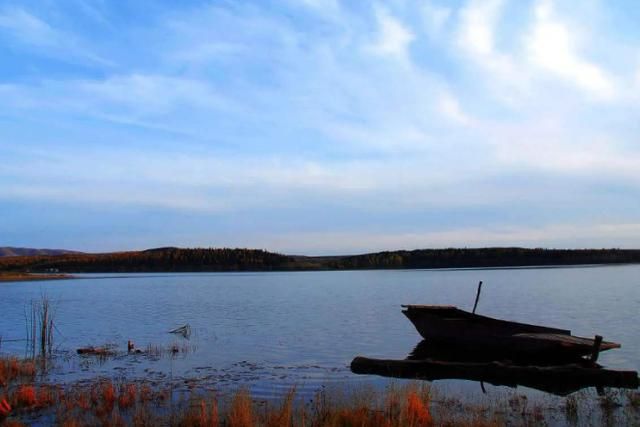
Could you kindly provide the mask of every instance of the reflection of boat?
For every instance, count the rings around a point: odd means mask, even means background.
[[[424,360],[428,359],[452,362],[477,363],[498,361],[509,364],[525,366],[527,365],[546,366],[551,366],[561,364],[578,364],[585,367],[601,367],[597,363],[593,362],[586,358],[579,357],[567,360],[556,360],[549,358],[509,359],[490,351],[467,351],[458,346],[441,343],[436,344],[427,340],[423,340],[418,343],[407,357],[406,360]]]
[[[404,305],[403,312],[414,325],[423,338],[435,343],[442,343],[455,346],[460,350],[482,351],[500,355],[502,359],[517,359],[546,358],[556,360],[569,360],[592,353],[620,347],[620,344],[604,341],[599,344],[593,339],[572,336],[569,330],[560,329],[501,320],[470,313],[452,306]]]
[[[374,374],[388,377],[426,380],[457,379],[477,381],[513,387],[519,385],[559,395],[566,395],[586,387],[611,387],[637,389],[639,385],[637,371],[618,371],[602,369],[598,367],[586,367],[579,364],[569,364],[553,366],[520,366],[498,361],[488,362],[458,362],[429,359],[419,360],[395,360],[373,359],[362,357],[355,357],[351,364],[351,371],[357,374]]]

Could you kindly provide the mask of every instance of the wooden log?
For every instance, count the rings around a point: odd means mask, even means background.
[[[439,361],[430,359],[422,360],[396,360],[374,359],[363,357],[355,357],[351,364],[351,371],[357,374],[373,374],[391,377],[429,380],[450,379],[461,379],[486,382],[496,385],[516,386],[520,385],[550,392],[555,394],[564,395],[586,387],[611,387],[637,389],[639,385],[638,373],[634,371],[619,371],[587,367],[576,364],[572,364],[553,366],[519,366],[501,362],[480,362],[476,363]]]
[[[111,356],[116,354],[115,352],[105,347],[86,347],[82,348],[78,348],[77,350],[77,354],[84,355],[107,356]]]

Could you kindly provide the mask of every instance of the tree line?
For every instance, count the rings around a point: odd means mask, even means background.
[[[0,257],[0,271],[17,272],[48,272],[52,271],[72,273],[127,272],[187,272],[305,270],[386,269],[445,268],[498,267],[599,264],[640,263],[640,250],[606,249],[532,249],[515,248],[460,248],[389,251],[359,255],[323,257],[290,256],[256,249],[211,248],[201,249],[162,248],[138,251],[97,254],[83,254],[79,253],[42,256],[20,256]]]
[[[13,271],[46,272],[50,271],[86,273],[103,272],[195,272],[218,271],[264,271],[286,269],[292,258],[280,254],[254,249],[235,249],[223,248],[195,249],[160,248],[143,251],[122,252],[101,254],[70,254],[51,256],[34,256],[6,257],[0,258],[0,270]]]
[[[505,248],[472,248],[426,249],[407,251],[391,251],[344,257],[332,260],[327,264],[330,269],[385,269],[404,268],[408,269],[423,268],[459,268],[492,267],[539,266],[628,263],[640,263],[640,250],[602,249],[556,249],[507,247]]]

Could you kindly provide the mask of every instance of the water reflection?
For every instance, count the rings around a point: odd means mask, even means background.
[[[64,352],[58,367],[47,370],[50,381],[67,383],[102,378],[148,379],[160,382],[170,378],[178,384],[198,377],[221,391],[240,386],[249,386],[256,397],[279,397],[294,385],[311,396],[323,385],[373,383],[384,388],[389,380],[351,374],[348,364],[356,354],[392,359],[403,359],[418,340],[416,331],[398,309],[403,303],[451,304],[470,309],[479,278],[491,285],[484,287],[478,310],[483,315],[534,324],[560,325],[579,335],[589,336],[595,331],[609,339],[623,344],[622,348],[602,353],[599,362],[611,368],[640,370],[640,337],[634,315],[640,300],[640,265],[611,267],[503,270],[423,271],[416,270],[243,273],[114,275],[99,279],[89,276],[71,281],[0,283],[0,334],[3,338],[0,350],[3,354],[22,355],[24,351],[25,305],[45,292],[56,302],[55,352]],[[108,343],[118,344],[118,355],[101,363],[76,353],[77,348],[103,346]],[[449,390],[475,396],[480,386],[466,381],[450,381],[442,385]],[[190,324],[190,341],[168,331]],[[182,351],[183,342],[196,349],[173,355],[176,342]],[[129,340],[142,352],[127,354]]]
[[[569,363],[553,364],[551,359],[545,358],[539,363],[530,360],[524,361],[501,360],[490,353],[484,353],[480,351],[464,351],[451,345],[433,344],[423,339],[404,360],[376,359],[357,357],[351,362],[351,371],[356,374],[370,374],[396,378],[425,380],[429,381],[455,379],[475,381],[500,386],[516,387],[522,386],[561,396],[565,396],[582,389],[595,386],[600,394],[604,387],[637,389],[639,385],[637,372],[608,370],[586,359],[578,358]]]

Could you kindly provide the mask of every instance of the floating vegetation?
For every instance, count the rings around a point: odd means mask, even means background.
[[[97,347],[92,346],[79,348],[76,350],[77,354],[82,355],[89,355],[103,357],[114,356],[117,354],[115,350],[115,345],[108,344],[103,346]]]

